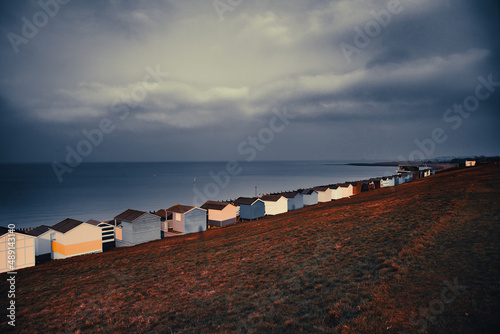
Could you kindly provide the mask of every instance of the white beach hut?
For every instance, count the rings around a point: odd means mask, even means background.
[[[390,187],[395,186],[395,180],[393,176],[386,176],[388,177],[383,177],[381,181],[381,188]]]
[[[337,200],[342,198],[342,188],[338,185],[330,185],[329,187],[331,190],[331,199],[333,200]]]
[[[26,233],[35,237],[35,256],[36,264],[42,263],[52,259],[52,249],[50,231],[50,226],[42,225]]]
[[[314,188],[318,193],[318,202],[321,203],[330,202],[332,199],[332,190],[327,186],[319,186]]]
[[[266,195],[261,197],[261,200],[264,202],[265,206],[265,214],[268,215],[275,215],[287,212],[288,210],[288,202],[287,198],[281,195]]]
[[[341,183],[343,184],[339,184],[339,186],[342,190],[342,198],[344,198],[352,196],[353,194],[354,187],[353,186],[351,183]]]

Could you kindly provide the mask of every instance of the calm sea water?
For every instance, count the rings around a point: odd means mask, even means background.
[[[128,208],[149,211],[167,208],[175,204],[195,205],[207,199],[216,200],[234,199],[240,196],[254,196],[256,186],[259,195],[272,192],[283,191],[394,174],[396,167],[374,167],[341,165],[342,162],[312,161],[261,162],[239,163],[240,171],[228,179],[226,171],[226,162],[125,163],[91,163],[79,165],[71,174],[65,174],[63,182],[59,182],[49,164],[18,164],[0,165],[0,226],[6,226],[12,222],[18,227],[35,227],[42,224],[53,225],[66,218],[72,218],[84,221],[90,219],[109,220]]]

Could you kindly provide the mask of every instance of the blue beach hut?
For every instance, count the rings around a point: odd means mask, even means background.
[[[241,219],[245,219],[250,220],[257,219],[265,216],[265,203],[258,198],[240,197],[233,202],[235,206],[239,207],[239,215]]]

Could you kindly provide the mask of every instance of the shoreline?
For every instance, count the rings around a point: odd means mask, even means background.
[[[370,167],[370,166],[374,167],[378,167],[391,166],[397,167],[400,165],[405,165],[410,164],[407,162],[380,162],[376,163],[348,163],[343,165]],[[458,164],[448,163],[419,163],[415,162],[414,165],[430,167],[433,167],[436,171],[440,170],[444,170],[458,167]],[[330,165],[337,165],[335,164],[327,164]]]

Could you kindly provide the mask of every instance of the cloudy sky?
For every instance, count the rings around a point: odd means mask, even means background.
[[[493,0],[362,0],[255,0],[157,0],[109,0],[95,1],[41,0],[42,5],[34,1],[2,1],[0,12],[0,162],[65,162],[68,148],[88,154],[83,161],[171,161],[245,159],[251,147],[249,136],[256,136],[257,160],[343,159],[389,160],[423,154],[427,157],[457,155],[500,155],[499,111],[500,97],[500,78],[499,4]],[[95,145],[85,146],[85,130],[94,134]],[[277,111],[285,116],[286,121],[274,118]],[[452,108],[465,103],[469,111]],[[101,137],[92,129],[106,129]]]

